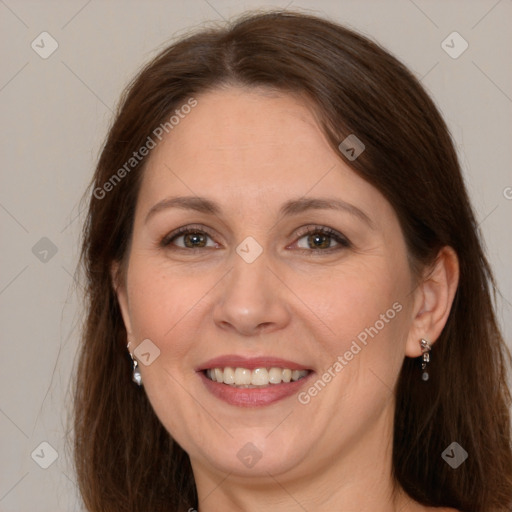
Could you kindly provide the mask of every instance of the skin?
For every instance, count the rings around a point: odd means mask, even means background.
[[[260,511],[332,510],[343,511],[429,511],[397,488],[393,495],[391,464],[395,384],[404,358],[421,356],[420,338],[435,342],[446,322],[458,281],[458,261],[452,249],[444,247],[427,277],[416,280],[409,267],[404,239],[394,210],[378,190],[360,178],[328,144],[306,103],[291,95],[233,87],[197,95],[198,105],[172,130],[150,156],[137,202],[132,240],[124,278],[116,279],[118,267],[111,268],[132,352],[147,337],[160,349],[160,356],[149,366],[140,365],[145,392],[163,425],[190,456],[199,497],[199,512],[229,510]],[[397,302],[403,307],[308,404],[302,405],[295,395],[265,407],[242,408],[227,404],[209,393],[194,369],[213,357],[228,354],[251,356],[269,355],[297,361],[320,376],[349,348],[359,333],[374,324]],[[305,196],[339,198],[366,213],[370,223],[346,211],[312,210],[286,217],[277,215],[283,202]],[[170,196],[203,196],[219,203],[221,214],[214,215],[176,208],[163,209],[144,222],[153,205]],[[166,248],[159,242],[176,229],[191,224],[207,233],[196,244],[203,249],[186,249],[183,234]],[[351,247],[344,247],[331,237],[320,238],[320,246],[339,250],[317,249],[299,227],[330,227],[350,239]],[[253,263],[246,263],[235,250],[248,235],[254,238],[264,251]],[[249,441],[263,456],[251,469],[242,464],[236,454]],[[418,386],[425,385],[418,369]]]

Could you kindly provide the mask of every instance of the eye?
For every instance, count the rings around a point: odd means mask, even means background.
[[[325,253],[351,247],[351,244],[348,239],[338,232],[330,228],[323,226],[310,226],[299,231],[298,235],[299,237],[296,243],[298,248],[307,252]],[[206,231],[200,227],[192,226],[183,226],[163,238],[159,244],[163,247],[175,246],[173,248],[180,250],[190,250],[210,248],[219,248],[219,244],[212,239],[211,235]],[[300,241],[305,238],[305,244]],[[208,238],[212,243],[208,245]],[[181,244],[175,242],[181,240]],[[338,244],[333,246],[332,242]]]
[[[322,226],[311,226],[299,232],[299,238],[297,242],[299,248],[307,250],[307,249],[311,249],[316,252],[329,252],[351,247],[349,240],[340,233],[330,228]],[[338,245],[332,246],[334,240]],[[299,242],[303,239],[305,239],[305,245],[304,242]]]
[[[163,247],[167,247],[174,244],[178,249],[188,250],[186,249],[200,249],[210,247],[218,248],[220,246],[215,242],[214,242],[209,234],[202,229],[191,226],[184,226],[163,238],[160,244]],[[207,245],[208,239],[211,239],[213,243],[212,245]],[[181,239],[182,239],[182,244],[176,244],[175,241]]]

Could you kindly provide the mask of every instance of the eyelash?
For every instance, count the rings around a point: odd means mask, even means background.
[[[333,239],[338,242],[339,246],[325,249],[316,248],[310,249],[299,248],[300,251],[312,253],[329,253],[343,249],[349,248],[352,246],[349,240],[338,232],[328,227],[322,226],[309,226],[298,233],[298,240],[309,235],[318,233]],[[213,239],[213,237],[205,230],[198,226],[188,225],[190,226],[184,226],[165,236],[160,242],[160,246],[167,249],[175,239],[183,235],[195,233],[204,234]],[[211,249],[211,247],[204,247],[188,248],[175,246],[172,250],[179,250],[191,252],[204,249]]]

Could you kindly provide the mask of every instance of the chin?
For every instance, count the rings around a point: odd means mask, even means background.
[[[278,436],[274,433],[269,435],[276,437],[272,440],[268,438],[268,432],[256,435],[248,429],[246,435],[237,435],[226,444],[216,443],[209,444],[210,450],[201,454],[201,458],[206,461],[218,471],[235,475],[257,477],[263,477],[276,476],[294,471],[306,457],[309,451],[306,447],[303,439],[296,439],[294,443],[291,437],[284,435]],[[215,445],[219,447],[212,452],[211,447]],[[282,442],[286,438],[289,442]]]

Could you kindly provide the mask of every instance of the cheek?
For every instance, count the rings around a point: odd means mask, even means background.
[[[174,364],[186,356],[192,342],[198,337],[203,325],[205,308],[209,308],[210,298],[208,294],[214,287],[219,278],[216,273],[205,271],[192,271],[184,267],[176,266],[172,267],[166,262],[142,253],[133,259],[129,270],[128,289],[132,330],[137,342],[148,338],[159,347],[167,363]]]
[[[349,407],[358,407],[358,400],[370,400],[372,393],[382,392],[382,396],[387,396],[388,388],[381,383],[386,381],[391,388],[403,361],[408,320],[407,305],[409,274],[390,262],[371,260],[367,260],[365,265],[349,265],[335,272],[330,272],[329,278],[318,284],[324,284],[315,288],[303,283],[301,294],[310,293],[311,305],[321,320],[319,326],[324,335],[316,338],[320,352],[324,354],[324,370],[338,372],[343,376],[333,385],[342,395],[348,388],[355,400]],[[340,366],[333,367],[340,355],[343,359]],[[322,328],[322,324],[327,325],[330,329]]]
[[[158,345],[172,330],[174,325],[186,314],[187,306],[192,300],[191,295],[193,294],[190,287],[183,286],[180,279],[169,275],[156,265],[151,265],[151,258],[135,257],[132,261],[129,271],[127,284],[132,328],[137,341],[147,338],[154,340]]]
[[[335,375],[322,400],[331,405],[334,411],[340,401],[344,404],[339,413],[343,415],[350,409],[361,420],[379,412],[386,402],[403,362],[408,321],[408,274],[388,264],[375,265],[373,260],[372,265],[363,265],[330,273],[329,279],[324,280],[322,287],[313,288],[303,284],[301,293],[310,293],[311,307],[329,329],[322,329],[325,335],[317,337],[318,353],[322,354],[323,365],[321,378],[330,381],[331,375]],[[355,430],[360,427],[354,423]]]
[[[329,328],[326,332],[334,333],[338,339],[343,340],[354,339],[360,332],[377,324],[377,329],[382,330],[385,325],[387,331],[392,322],[397,328],[400,323],[394,321],[399,315],[397,310],[402,310],[407,292],[408,275],[383,261],[367,261],[346,265],[337,269],[332,269],[312,279],[297,280],[294,289],[299,297],[303,298],[304,303],[312,308],[320,321]]]
[[[171,287],[164,275],[161,275],[153,270],[150,266],[134,265],[128,283],[128,289],[130,305],[130,311],[134,330],[141,336],[149,337],[149,333],[160,338],[159,333],[165,326],[164,324],[172,320],[169,316],[169,303],[173,301],[173,296],[177,295],[178,291],[176,287]]]

